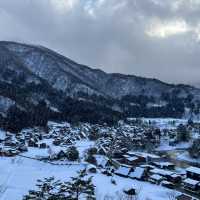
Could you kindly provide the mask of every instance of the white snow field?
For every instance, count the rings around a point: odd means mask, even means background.
[[[70,177],[75,176],[77,171],[84,167],[82,164],[69,166],[63,165],[54,165],[35,160],[30,159],[17,156],[16,158],[0,158],[0,200],[22,200],[23,195],[27,194],[28,190],[35,188],[35,184],[37,179],[41,179],[47,177],[53,176],[58,179],[65,180],[69,180]],[[93,177],[93,181],[96,186],[96,192],[98,200],[102,200],[106,195],[115,197],[117,193],[121,193],[124,188],[132,186],[136,187],[140,192],[140,200],[146,200],[147,197],[153,200],[166,200],[170,192],[171,191],[160,186],[149,184],[151,183],[140,182],[135,180],[124,178],[117,176],[112,177],[117,181],[117,185],[113,185],[111,182],[111,178],[101,174],[97,173],[98,174],[90,174],[95,177]]]

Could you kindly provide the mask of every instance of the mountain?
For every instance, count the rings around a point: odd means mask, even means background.
[[[134,107],[136,105],[141,102],[141,98],[138,101],[138,97],[142,97],[147,100],[145,105],[159,105],[164,105],[163,103],[169,96],[186,99],[192,97],[192,102],[200,100],[200,89],[195,88],[187,85],[178,85],[168,84],[155,79],[144,78],[131,75],[127,75],[111,73],[106,73],[98,69],[93,69],[75,62],[51,50],[44,47],[24,44],[13,42],[1,41],[0,45],[0,113],[4,116],[10,107],[11,106],[16,105],[22,110],[26,111],[30,109],[30,107],[37,105],[40,101],[44,100],[52,111],[60,111],[66,103],[66,99],[74,100],[78,103],[85,101],[90,103],[91,108],[95,104],[105,108],[113,110],[121,113],[128,109],[127,105]],[[129,103],[124,106],[124,102]]]

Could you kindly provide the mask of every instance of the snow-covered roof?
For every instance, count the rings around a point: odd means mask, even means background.
[[[169,175],[169,176],[174,174],[175,173],[167,170],[159,169],[155,168],[157,169],[153,169],[149,172],[156,174],[163,175],[164,176]]]
[[[129,176],[133,178],[141,178],[143,176],[144,172],[144,168],[138,167],[136,167],[133,173],[132,171]]]
[[[200,182],[189,178],[186,179],[182,182],[184,183],[196,186],[196,185],[200,183]]]
[[[131,162],[132,161],[138,160],[138,157],[134,156],[125,156],[127,160]]]
[[[172,174],[171,177],[176,178],[181,176],[177,174]]]
[[[128,167],[121,166],[120,168],[115,171],[115,173],[125,175],[127,176],[129,174],[130,168],[126,168]]]
[[[163,178],[163,177],[157,174],[155,174],[149,177],[152,179],[155,180],[162,180]]]
[[[190,167],[186,169],[186,171],[191,172],[197,174],[199,174],[200,176],[200,168],[194,167]]]
[[[170,162],[154,162],[155,164],[161,166],[161,167],[168,166],[174,166],[174,164]]]
[[[140,167],[145,168],[150,168],[154,169],[155,167],[155,166],[147,164],[143,164],[145,165],[140,165]]]
[[[162,181],[162,184],[173,184],[171,182],[167,181],[163,180],[165,181]]]
[[[151,158],[160,158],[160,157],[154,154],[151,154],[143,152],[138,152],[130,151],[128,152],[127,153],[127,154],[132,155],[139,156],[137,157]]]

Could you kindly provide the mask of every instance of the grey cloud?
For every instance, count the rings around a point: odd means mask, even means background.
[[[151,37],[146,34],[146,30],[154,18],[157,18],[164,21],[172,21],[178,19],[182,19],[192,28],[196,27],[200,21],[200,4],[194,8],[193,1],[185,0],[105,0],[98,0],[94,1],[84,0],[78,0],[74,7],[62,11],[56,8],[52,1],[61,1],[59,0],[0,0],[0,24],[1,28],[0,35],[0,40],[13,40],[17,41],[44,45],[57,51],[71,58],[80,63],[86,64],[95,68],[100,68],[108,72],[118,72],[158,78],[170,82],[181,82],[186,83],[198,82],[200,71],[199,60],[200,46],[194,31],[189,31],[185,33],[173,35],[165,38]],[[175,9],[173,4],[177,1],[181,1]]]

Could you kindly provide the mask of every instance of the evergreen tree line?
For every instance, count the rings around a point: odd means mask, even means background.
[[[2,117],[2,115],[0,119],[1,125],[5,130],[12,132],[14,132],[16,133],[20,131],[24,128],[36,126],[46,127],[50,114],[51,113],[45,102],[46,101],[41,101],[35,106],[30,108],[28,112],[24,109],[16,105],[11,106],[8,110],[7,113],[6,117]]]
[[[193,97],[189,96],[186,98],[179,98],[176,96],[170,97],[170,95],[164,94],[160,98],[167,103],[162,106],[156,107],[149,107],[147,103],[155,103],[156,101],[154,97],[148,97],[143,95],[135,96],[126,96],[119,100],[108,99],[94,95],[93,96],[89,96],[85,94],[78,94],[79,96],[73,98],[69,97],[58,100],[56,100],[58,106],[59,112],[52,111],[45,101],[39,101],[38,105],[33,105],[23,102],[23,106],[21,107],[18,105],[11,106],[8,111],[6,116],[0,116],[0,125],[5,129],[12,132],[18,132],[22,129],[26,127],[40,126],[45,127],[47,124],[48,120],[61,121],[67,121],[72,123],[83,122],[96,123],[101,124],[106,123],[109,125],[113,125],[121,119],[128,117],[168,117],[181,118],[183,115],[186,107],[190,106],[191,110],[196,112],[198,114],[199,109],[192,101]],[[118,110],[113,110],[113,108],[116,104],[119,108]],[[52,93],[47,96],[53,97],[57,95]]]

